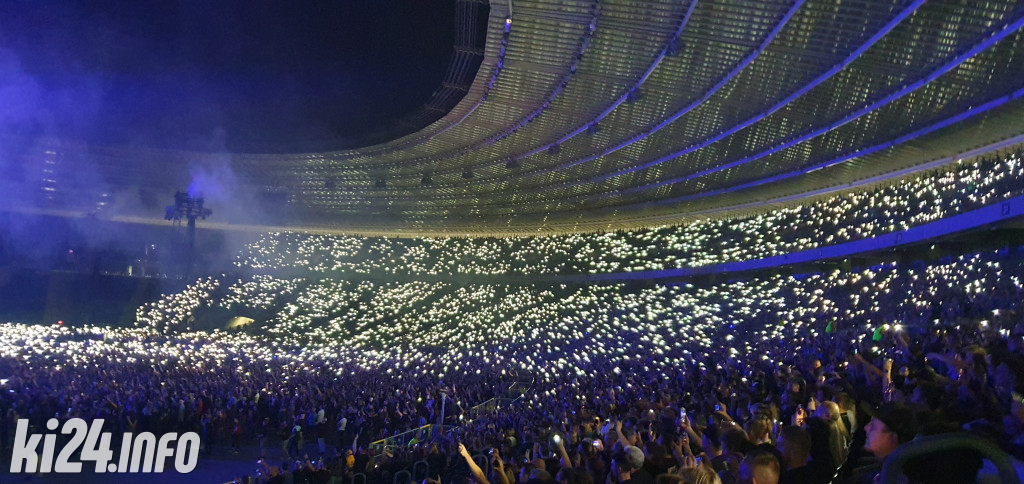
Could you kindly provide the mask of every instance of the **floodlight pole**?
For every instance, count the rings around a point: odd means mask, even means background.
[[[197,226],[196,222],[198,218],[205,218],[213,213],[212,211],[204,207],[204,200],[201,195],[194,197],[189,193],[178,191],[174,197],[175,204],[166,208],[165,218],[171,221],[175,227],[180,227],[184,218],[187,222],[186,240],[182,243],[186,267],[181,277],[187,277],[193,263],[194,254],[196,242]]]
[[[193,213],[189,213],[187,218],[188,222],[187,221],[188,232],[187,230],[188,238],[188,247],[190,252],[194,250],[195,246],[197,228],[196,224],[196,220],[197,216]]]

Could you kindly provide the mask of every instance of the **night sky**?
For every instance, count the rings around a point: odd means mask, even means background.
[[[281,1],[170,1],[6,0],[0,3],[0,105],[0,132],[29,136],[45,135],[82,140],[95,144],[229,152],[305,152],[358,147],[406,114],[416,111],[444,79],[454,40],[454,0],[347,0],[331,2]]]

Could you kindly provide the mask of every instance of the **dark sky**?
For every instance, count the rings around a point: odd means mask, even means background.
[[[283,1],[165,0],[100,1],[78,0],[5,0],[0,3],[0,104],[8,107],[0,117],[0,131],[81,139],[95,144],[238,152],[302,152],[357,147],[370,135],[420,107],[444,78],[454,40],[454,0],[340,0],[332,2]]]

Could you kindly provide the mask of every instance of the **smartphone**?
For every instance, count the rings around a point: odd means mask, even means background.
[[[599,447],[601,445],[601,441],[599,439],[595,439],[593,442],[593,446],[595,447]]]
[[[720,404],[716,404],[715,406],[715,410],[716,412],[721,411],[721,406]]]

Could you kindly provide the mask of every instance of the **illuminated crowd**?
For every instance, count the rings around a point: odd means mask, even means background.
[[[282,279],[266,275],[203,278],[185,290],[140,308],[138,329],[0,324],[0,375],[5,375],[0,405],[5,415],[2,447],[10,447],[10,421],[27,417],[37,426],[50,417],[106,417],[111,431],[199,431],[207,448],[255,445],[274,462],[259,470],[267,480],[286,471],[341,478],[364,472],[372,482],[390,482],[390,475],[425,458],[446,483],[473,468],[458,455],[455,439],[402,447],[371,457],[365,444],[427,423],[443,422],[460,427],[459,441],[474,455],[495,447],[509,469],[523,472],[506,482],[548,478],[538,468],[573,468],[582,482],[599,482],[628,464],[617,461],[622,439],[645,449],[651,473],[676,467],[680,476],[712,469],[725,480],[738,478],[744,454],[758,455],[748,443],[778,443],[759,421],[787,425],[804,421],[814,440],[814,472],[831,473],[858,448],[826,412],[828,401],[877,403],[897,399],[917,408],[940,407],[949,423],[988,422],[994,438],[1007,450],[1021,452],[1024,412],[1009,398],[1023,367],[1021,311],[1023,268],[1019,251],[1006,249],[930,263],[794,276],[773,276],[710,284],[546,286],[436,282],[378,282],[310,277]],[[263,317],[243,330],[196,331],[193,327],[214,312]],[[530,375],[530,386],[513,406],[481,414],[470,409],[495,397],[507,397],[512,375]],[[894,384],[883,389],[881,371],[892,358]],[[561,453],[550,437],[557,432],[563,440],[566,458],[536,462]],[[691,429],[688,448],[671,457],[685,428]],[[497,463],[484,456],[482,470],[495,483]],[[717,445],[742,426],[747,432],[723,450]],[[981,366],[973,344],[990,352]],[[616,419],[625,422],[621,440],[614,430]],[[935,353],[930,367],[923,361],[924,352]],[[824,431],[811,418],[828,419]],[[354,461],[343,454],[354,446]]]
[[[967,424],[1018,458],[1024,457],[1024,381],[1016,381],[1024,372],[1024,248],[1011,247],[938,260],[789,275],[736,276],[730,280],[644,283],[554,283],[502,276],[655,270],[754,259],[871,237],[920,225],[1022,194],[1021,153],[975,160],[869,191],[833,196],[758,216],[631,232],[509,239],[396,239],[279,233],[265,235],[238,256],[236,273],[208,276],[136,309],[136,327],[0,324],[0,452],[11,448],[14,421],[26,417],[37,430],[48,418],[104,418],[109,432],[199,432],[207,455],[217,448],[257,453],[262,459],[249,480],[269,482],[391,482],[396,473],[407,480],[453,482],[468,477],[480,483],[570,482],[574,484],[648,482],[750,482],[751,475],[781,475],[781,482],[870,482],[886,454],[915,434],[951,432]],[[911,482],[934,482],[927,469],[958,479],[978,467],[973,460],[948,459],[910,467]],[[407,441],[395,435],[430,424],[444,425],[425,440]],[[920,425],[900,429],[887,414],[921,415]]]
[[[406,239],[278,233],[266,234],[236,261],[237,266],[256,269],[293,268],[326,273],[447,275],[456,274],[480,274],[595,273],[683,268],[762,258],[872,237],[917,226],[1024,194],[1024,168],[1019,151],[1002,155],[965,161],[946,169],[895,182],[871,190],[831,196],[799,206],[772,210],[757,216],[701,221],[679,226],[599,234],[517,238],[434,238]]]

